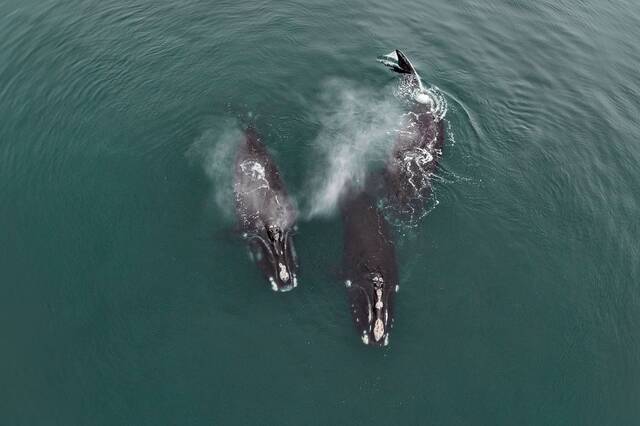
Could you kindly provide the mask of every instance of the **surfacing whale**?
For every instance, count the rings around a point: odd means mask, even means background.
[[[419,219],[424,215],[427,202],[433,192],[431,179],[437,169],[442,153],[445,135],[443,112],[432,90],[425,88],[418,73],[407,57],[399,49],[389,54],[381,57],[379,61],[402,76],[398,91],[399,97],[407,103],[409,110],[405,116],[403,125],[399,132],[384,171],[384,192],[393,215],[403,219]]]
[[[341,201],[341,212],[344,225],[344,243],[343,270],[350,308],[354,323],[363,343],[378,346],[388,346],[390,331],[394,323],[394,296],[398,289],[398,273],[396,261],[395,247],[392,231],[384,216],[375,203],[375,199],[366,192],[348,192]]]
[[[297,211],[286,190],[283,181],[277,168],[260,137],[253,128],[249,127],[239,145],[235,161],[234,187],[235,203],[238,225],[241,235],[247,242],[251,256],[266,277],[274,291],[289,291],[297,286],[297,260],[292,236],[296,226]]]

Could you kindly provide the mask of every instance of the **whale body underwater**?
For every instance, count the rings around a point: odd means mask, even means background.
[[[382,171],[371,172],[366,180],[380,183],[359,189],[350,184],[338,203],[344,228],[342,272],[353,322],[363,343],[375,346],[387,346],[394,323],[394,300],[399,284],[394,233],[378,202],[386,203],[392,215],[400,219],[412,220],[423,215],[426,204],[432,193],[431,178],[436,172],[444,143],[444,124],[431,91],[425,88],[418,73],[405,55],[399,49],[378,59],[401,76],[399,96],[408,106],[403,123]],[[274,291],[288,291],[298,286],[297,274],[298,264],[292,237],[296,229],[297,211],[287,192],[279,171],[261,138],[253,128],[249,126],[239,144],[235,161],[234,188],[236,212],[239,228],[248,245],[251,256],[267,279]]]

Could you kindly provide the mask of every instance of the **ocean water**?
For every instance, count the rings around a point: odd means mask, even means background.
[[[311,425],[315,424],[488,425],[640,425],[640,4],[636,1],[361,1],[294,1],[2,0],[0,14],[0,425]],[[429,86],[435,86],[447,104],[447,141],[429,212],[416,226],[396,228],[401,281],[391,345],[382,351],[362,345],[353,327],[338,272],[343,234],[333,201],[342,183],[362,176],[392,140],[395,76],[374,60],[395,48],[404,49]],[[234,235],[229,190],[229,159],[240,128],[253,121],[276,159],[301,213],[296,244],[301,263],[300,286],[288,294],[274,294],[248,259],[244,246]]]

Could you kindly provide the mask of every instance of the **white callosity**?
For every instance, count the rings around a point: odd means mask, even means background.
[[[377,291],[376,289],[377,302],[376,300],[375,306],[376,310],[381,310],[383,307],[383,303],[381,299],[382,297],[382,291],[383,290],[379,289]]]
[[[376,300],[375,304],[376,314],[376,320],[374,324],[373,330],[374,336],[375,341],[379,341],[383,336],[385,332],[384,324],[381,318],[382,316],[382,311],[384,307],[384,304],[382,300],[383,296],[383,290],[384,282],[382,276],[376,274],[373,278],[375,288]]]
[[[374,329],[374,337],[376,341],[380,340],[384,334],[384,325],[381,319],[377,318],[375,322]]]
[[[287,282],[289,279],[289,274],[285,265],[281,263],[278,264],[280,269],[279,274],[280,279],[284,282]]]

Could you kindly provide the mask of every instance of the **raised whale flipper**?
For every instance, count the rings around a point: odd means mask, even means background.
[[[419,92],[424,92],[424,88],[420,76],[405,54],[397,49],[387,54],[377,58],[379,62],[393,70],[395,72],[403,75],[403,80],[411,84],[415,85]],[[416,99],[418,102],[425,103],[425,101]]]
[[[404,53],[397,49],[388,54],[381,56],[377,60],[397,73],[406,74],[417,74],[413,66]]]
[[[396,54],[398,58],[398,66],[402,69],[404,73],[415,74],[416,74],[416,72],[413,66],[404,53],[399,50],[396,49]]]

